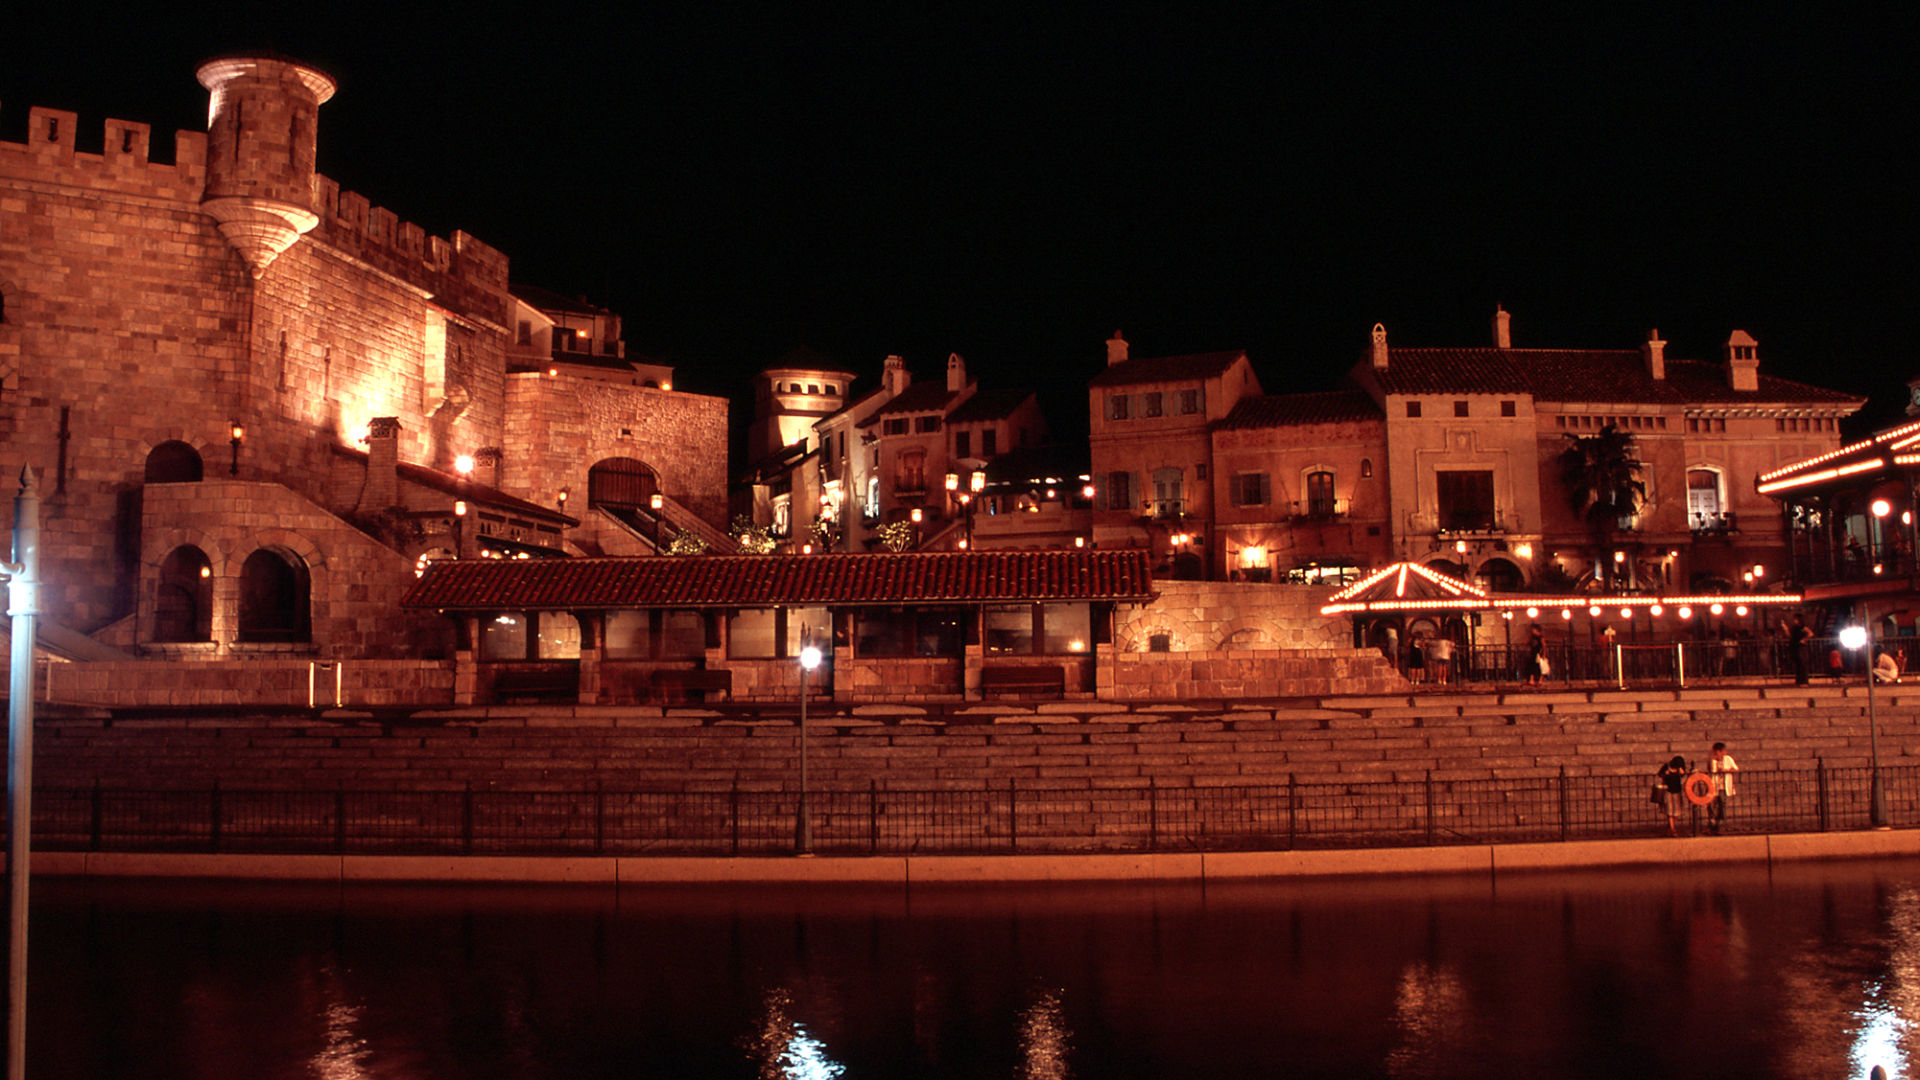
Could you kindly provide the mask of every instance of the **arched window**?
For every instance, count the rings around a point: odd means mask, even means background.
[[[290,553],[263,548],[249,555],[242,566],[238,640],[249,642],[291,642],[308,640],[310,632],[309,607],[309,574],[304,562]]]
[[[188,443],[176,440],[159,443],[146,457],[144,477],[145,483],[171,483],[198,482],[203,479],[203,464],[199,452]]]
[[[598,462],[589,469],[589,507],[602,505],[624,508],[649,508],[651,495],[658,490],[657,477],[653,470],[641,462],[625,458],[608,458]]]
[[[156,642],[193,642],[210,640],[211,584],[211,567],[208,559],[198,547],[184,545],[173,550],[163,562],[160,569],[152,640]]]
[[[1475,583],[1487,592],[1515,592],[1520,590],[1523,580],[1522,574],[1517,565],[1507,559],[1493,558],[1481,565],[1475,573]]]

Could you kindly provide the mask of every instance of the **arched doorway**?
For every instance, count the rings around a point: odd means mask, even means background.
[[[276,549],[262,548],[250,554],[242,566],[238,638],[242,642],[293,642],[310,640],[310,581],[307,566],[298,556]]]
[[[211,565],[204,553],[193,545],[183,545],[169,553],[160,568],[152,640],[156,642],[202,642],[211,640]]]
[[[1491,558],[1481,565],[1475,573],[1475,584],[1489,593],[1516,592],[1522,588],[1523,576],[1516,564],[1504,558]]]
[[[608,458],[595,463],[589,470],[589,507],[604,506],[633,509],[649,508],[651,496],[658,490],[657,476],[651,468],[639,461],[626,458]]]
[[[199,452],[188,443],[176,439],[158,444],[150,451],[145,462],[144,477],[145,483],[171,483],[198,482],[203,479],[203,463]]]

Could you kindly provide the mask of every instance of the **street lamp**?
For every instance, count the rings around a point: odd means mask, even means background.
[[[230,426],[230,445],[231,449],[230,476],[237,476],[238,460],[245,432],[244,426],[236,421]]]
[[[1877,828],[1889,827],[1889,815],[1885,791],[1882,784],[1877,749],[1877,722],[1874,684],[1873,659],[1870,648],[1866,655],[1871,772],[1870,787],[1870,821]],[[1852,625],[1841,629],[1839,639],[1841,644],[1851,651],[1870,645],[1870,634],[1864,626]]]
[[[649,501],[651,524],[651,544],[655,554],[659,554],[660,517],[663,504],[663,496],[657,491],[650,495]]]
[[[14,502],[12,563],[0,563],[0,577],[7,579],[8,611],[11,621],[7,811],[9,837],[6,902],[8,930],[8,973],[6,987],[6,1075],[11,1080],[25,1076],[26,973],[31,855],[34,649],[39,596],[40,498],[36,476],[29,467],[20,473],[20,491]]]
[[[796,831],[796,855],[809,857],[812,853],[812,840],[808,798],[808,738],[807,715],[808,680],[810,673],[820,666],[822,653],[819,647],[811,643],[807,630],[803,625],[802,632],[802,646],[799,656],[799,786]]]
[[[912,532],[913,549],[918,550],[920,543],[920,527],[924,518],[923,508],[915,507],[910,510],[910,519],[913,527]]]

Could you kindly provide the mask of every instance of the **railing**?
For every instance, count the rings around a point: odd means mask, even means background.
[[[1624,686],[1667,686],[1719,679],[1797,677],[1793,646],[1784,640],[1771,637],[1617,645],[1552,643],[1545,648],[1550,670],[1540,683],[1599,683]],[[1530,650],[1525,644],[1456,647],[1451,679],[1463,683],[1531,682]],[[1836,638],[1816,638],[1808,643],[1803,654],[1808,678],[1863,680],[1868,659],[1862,652],[1843,649]],[[1920,662],[1920,640],[1893,637],[1876,643],[1889,650],[1908,650],[1907,671]],[[1419,677],[1428,683],[1434,680],[1431,663]],[[1831,660],[1838,651],[1841,663],[1836,669]]]
[[[1528,842],[1665,835],[1665,809],[1650,804],[1651,774],[1572,775],[1560,773],[1524,779],[1424,780],[1096,789],[1015,784],[968,790],[895,789],[878,784],[812,790],[808,796],[814,850],[843,855],[1175,850],[1273,850]],[[348,790],[43,790],[36,793],[34,846],[37,850],[310,854],[604,855],[773,855],[793,852],[798,806],[795,791],[735,788],[677,793],[605,789],[394,791]],[[1817,761],[1808,768],[1741,772],[1726,824],[1740,833],[1868,828],[1870,768],[1830,768]],[[1920,825],[1920,765],[1882,768],[1893,824]],[[1705,829],[1705,815],[1690,803],[1682,827],[1690,833]]]

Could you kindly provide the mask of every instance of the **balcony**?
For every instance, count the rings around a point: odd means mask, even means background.
[[[1333,521],[1346,518],[1350,510],[1350,500],[1345,498],[1294,500],[1289,505],[1291,519],[1302,521]]]
[[[1690,513],[1688,517],[1689,529],[1696,538],[1707,538],[1734,534],[1739,531],[1735,512],[1728,511],[1724,513]]]

